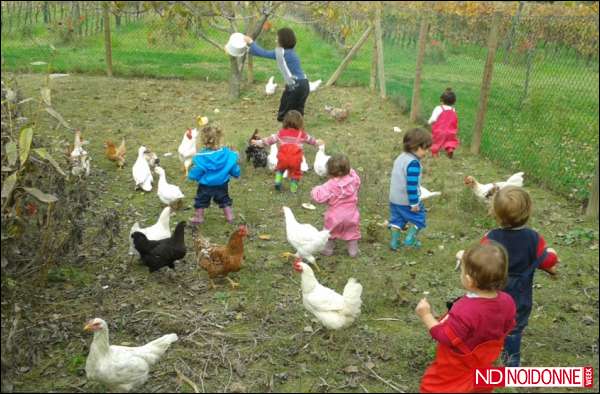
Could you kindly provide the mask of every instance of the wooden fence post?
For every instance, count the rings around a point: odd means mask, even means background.
[[[492,76],[495,56],[498,40],[498,28],[500,20],[500,14],[496,11],[492,19],[488,42],[488,50],[486,62],[483,74],[480,95],[478,110],[476,117],[471,144],[471,153],[479,155],[483,128],[491,86]]]
[[[589,199],[588,206],[586,210],[586,216],[592,218],[598,219],[599,211],[599,197],[598,193],[599,185],[599,164],[597,159],[595,170],[595,174],[593,180],[592,187]]]
[[[105,52],[107,71],[107,76],[111,77],[113,76],[112,63],[112,51],[111,36],[110,27],[109,2],[103,2],[103,20],[105,36]]]
[[[376,7],[375,30],[375,37],[377,44],[377,73],[378,73],[380,97],[384,100],[386,97],[386,89],[384,67],[384,51],[382,35],[382,27],[381,23],[382,13],[382,3],[380,2]]]
[[[422,67],[425,53],[428,29],[428,21],[426,15],[421,22],[419,36],[418,50],[415,69],[415,76],[411,104],[410,121],[414,123],[420,115],[421,109],[421,81]]]
[[[370,80],[369,87],[372,92],[374,92],[376,88],[377,71],[378,61],[377,63],[378,56],[377,45],[377,41],[376,37],[374,37],[373,42],[373,47],[372,60],[371,67]]]
[[[355,45],[343,60],[334,73],[327,82],[325,86],[328,87],[334,84],[350,62],[354,56],[366,41],[373,28],[372,26],[369,26],[363,34]]]
[[[247,82],[251,85],[254,81],[253,62],[253,58],[252,54],[248,53],[247,56]]]

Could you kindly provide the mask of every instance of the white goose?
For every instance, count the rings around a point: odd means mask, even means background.
[[[171,205],[175,203],[184,198],[184,195],[179,187],[175,185],[169,184],[166,179],[165,170],[161,167],[157,166],[154,171],[159,175],[159,179],[158,183],[157,194],[159,198],[163,203],[167,205]]]

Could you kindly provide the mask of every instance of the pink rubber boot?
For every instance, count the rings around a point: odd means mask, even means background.
[[[195,225],[198,224],[202,224],[204,221],[204,208],[197,208],[195,212],[195,216],[190,219],[191,223]]]
[[[326,256],[330,256],[333,255],[335,245],[335,241],[333,240],[328,240],[323,251],[321,251],[321,254]]]
[[[231,224],[232,223],[233,223],[234,216],[233,211],[231,206],[228,206],[223,208],[224,214],[227,222]]]
[[[358,246],[358,240],[351,240],[347,242],[347,247],[350,257],[356,257],[359,251]]]

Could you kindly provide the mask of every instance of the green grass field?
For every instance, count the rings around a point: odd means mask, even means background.
[[[336,87],[312,93],[307,102],[307,131],[326,141],[328,152],[346,152],[363,181],[359,203],[363,236],[360,255],[355,261],[346,255],[344,245],[338,245],[335,256],[320,259],[319,282],[340,291],[349,277],[356,277],[364,288],[362,313],[354,325],[336,334],[333,343],[327,343],[329,334],[304,310],[298,276],[279,254],[288,251],[281,206],[290,206],[300,221],[321,226],[324,206],[312,212],[301,209],[301,203],[308,202],[310,188],[324,181],[311,171],[302,180],[298,195],[274,192],[271,172],[242,163],[242,178],[231,182],[230,190],[238,223],[245,222],[250,229],[243,270],[232,276],[242,287],[232,292],[224,281],[218,290],[209,290],[206,273],[196,267],[190,229],[186,230],[186,243],[191,250],[172,276],[163,270],[152,274],[127,255],[129,229],[132,223],[153,224],[162,207],[155,193],[134,192],[131,171],[137,147],[143,143],[158,152],[169,182],[178,184],[186,195],[184,208],[171,218],[171,225],[191,217],[195,184],[184,180],[176,153],[182,134],[201,113],[223,125],[226,142],[242,151],[255,127],[263,134],[276,131],[275,112],[279,97],[265,97],[262,83],[247,87],[240,101],[230,102],[226,83],[179,80],[133,79],[78,75],[52,81],[53,105],[73,126],[81,128],[91,156],[92,172],[86,186],[97,195],[85,216],[81,259],[60,261],[50,270],[48,286],[40,287],[27,278],[3,276],[3,337],[13,318],[11,303],[18,302],[23,311],[22,327],[15,336],[17,361],[2,382],[15,391],[103,391],[107,389],[87,380],[83,371],[91,337],[82,332],[83,322],[97,315],[109,321],[112,344],[141,344],[172,331],[180,336],[140,390],[189,392],[193,389],[177,377],[176,369],[192,380],[200,391],[353,392],[392,392],[391,385],[405,391],[417,391],[421,374],[434,355],[434,343],[412,310],[426,291],[436,313],[445,311],[445,302],[461,294],[459,276],[454,270],[455,252],[478,240],[495,223],[462,183],[463,177],[469,174],[493,182],[511,174],[459,149],[455,159],[425,160],[424,186],[443,192],[442,196],[428,201],[428,228],[421,234],[422,250],[393,253],[388,249],[389,233],[377,224],[387,218],[389,177],[393,160],[401,152],[401,135],[391,131],[394,125],[405,130],[411,126],[405,117],[397,114],[391,102],[382,102],[362,87]],[[526,181],[536,207],[531,223],[561,255],[560,280],[553,281],[539,271],[535,279],[534,310],[524,337],[523,364],[533,366],[598,366],[598,222],[585,222],[572,202]],[[42,119],[37,126],[34,142],[46,147],[58,158],[73,133],[55,129],[55,120]],[[224,223],[221,210],[212,206],[200,231],[216,242],[224,242],[235,227]],[[128,163],[122,172],[103,156],[104,140],[126,138]],[[337,124],[322,110],[327,103],[338,103],[342,96],[354,108],[348,122]],[[115,246],[108,250],[103,217],[117,211],[120,224]],[[26,74],[16,76],[25,96],[37,94],[44,75]],[[307,146],[306,157],[312,166],[315,150]],[[271,241],[260,240],[259,234],[271,234]],[[263,63],[265,75],[271,70]]]
[[[528,178],[579,201],[588,196],[598,147],[598,67],[585,64],[569,53],[552,54],[548,50],[536,53],[528,96],[523,95],[526,70],[521,54],[513,56],[508,64],[502,63],[503,53],[498,52],[482,145],[482,154],[506,168],[525,171]],[[144,23],[133,23],[113,30],[113,53],[114,75],[122,77],[146,77],[217,81],[227,81],[229,77],[223,53],[188,32],[173,34],[169,38],[159,32],[157,20]],[[2,53],[5,71],[46,72],[47,65],[32,66],[31,62],[40,61],[51,63],[51,71],[105,75],[103,38],[101,34],[81,39],[72,44],[59,45],[57,35],[42,27],[35,27],[28,39],[16,34],[2,36]],[[422,85],[422,119],[426,120],[444,88],[451,86],[457,93],[461,141],[469,145],[479,101],[481,78],[486,55],[485,49],[472,47],[447,48],[446,61],[438,64],[425,63]],[[307,25],[275,19],[275,26],[291,25],[298,34],[298,51],[301,55],[305,71],[311,80],[327,80],[345,55],[332,45],[325,42]],[[399,105],[398,111],[409,111],[414,75],[416,49],[387,42],[385,49],[385,69],[388,94]],[[339,86],[364,86],[368,84],[371,61],[372,44],[367,43],[339,80]],[[255,80],[266,81],[271,74],[279,77],[270,61],[258,58],[255,62]],[[218,42],[226,43],[226,33],[215,32],[212,37]],[[356,32],[347,42],[354,42],[360,32]],[[53,52],[48,44],[54,44],[57,50]]]

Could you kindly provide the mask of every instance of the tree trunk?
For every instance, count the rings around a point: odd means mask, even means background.
[[[358,41],[345,58],[331,77],[327,82],[325,86],[327,87],[335,84],[337,80],[348,65],[354,56],[366,41],[373,28],[371,25],[365,31]]]
[[[490,33],[488,39],[488,50],[486,62],[482,79],[478,111],[476,117],[471,144],[471,153],[479,155],[482,136],[482,131],[486,114],[491,85],[494,62],[498,39],[498,27],[500,20],[500,14],[495,12],[491,24]]]
[[[586,216],[593,218],[598,219],[599,213],[599,197],[598,193],[599,185],[599,164],[597,159],[595,170],[595,175],[594,175],[592,187],[589,199],[588,206],[586,210]]]
[[[238,61],[236,57],[229,56],[230,60],[230,75],[229,92],[230,98],[235,99],[240,98],[241,84],[241,75]]]
[[[421,109],[421,78],[423,61],[426,47],[428,24],[426,17],[423,17],[420,28],[418,50],[415,69],[415,79],[414,81],[411,105],[410,120],[415,123],[420,115]]]
[[[382,32],[381,20],[382,16],[382,5],[383,4],[379,3],[376,8],[375,31],[375,38],[377,42],[377,70],[379,82],[380,98],[385,99],[386,97],[386,89],[384,67],[384,49],[383,45]]]
[[[108,2],[104,2],[103,5],[104,33],[105,31],[105,51],[107,71],[107,76],[112,77],[113,73],[112,66],[112,46],[111,42],[110,21],[109,6]]]

